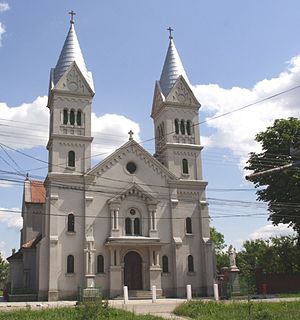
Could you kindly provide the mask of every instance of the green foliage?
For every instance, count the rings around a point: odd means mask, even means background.
[[[18,319],[27,320],[82,320],[82,313],[78,311],[78,308],[59,308],[57,309],[33,310],[26,310],[3,312],[0,313],[0,320],[20,320]],[[163,320],[163,318],[149,315],[135,315],[132,313],[123,310],[108,308],[104,311],[106,312],[105,317],[104,316],[102,307],[100,307],[101,312],[95,310],[97,306],[93,306],[89,309],[90,306],[85,306],[88,315],[93,316],[90,318],[86,317],[86,319],[113,320]],[[92,315],[91,310],[98,312]]]
[[[300,202],[300,170],[293,170],[286,170],[280,171],[270,174],[253,177],[249,180],[254,183],[256,188],[261,187],[266,187],[257,191],[257,199],[268,203],[268,209],[270,213],[269,219],[275,225],[282,223],[290,225],[300,236],[300,206],[294,205]],[[257,134],[255,140],[261,144],[263,152],[259,153],[251,152],[245,169],[251,170],[255,173],[269,169],[279,167],[290,163],[294,160],[290,155],[290,149],[295,148],[300,141],[300,120],[296,118],[291,118],[287,119],[281,119],[275,120],[274,124],[265,131]]]
[[[3,288],[3,286],[8,280],[9,266],[8,262],[1,257],[1,252],[0,255],[0,288]]]
[[[229,257],[227,253],[223,251],[226,247],[225,241],[224,239],[224,235],[216,230],[213,226],[210,229],[210,237],[212,241],[213,241],[215,245],[216,261],[216,267],[218,272],[220,272],[223,267],[229,267]]]
[[[219,302],[214,302],[192,301],[194,302],[185,303],[177,307],[175,310],[176,315],[189,317],[193,319],[210,320],[245,320],[249,319],[256,320],[298,320],[300,317],[300,301],[293,302],[255,303],[231,302],[233,303]],[[250,304],[251,308],[248,308]]]
[[[237,255],[237,263],[242,275],[251,273],[257,267],[261,268],[264,272],[271,273],[286,273],[288,274],[300,272],[300,248],[297,244],[294,237],[290,236],[284,236],[280,237],[275,237],[265,240],[261,239],[244,241],[242,250]]]

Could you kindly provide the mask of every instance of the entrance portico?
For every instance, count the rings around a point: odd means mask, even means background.
[[[108,238],[106,245],[109,247],[111,253],[109,278],[110,296],[112,298],[122,294],[124,285],[128,287],[129,290],[144,290],[149,291],[154,284],[158,290],[161,291],[161,269],[159,260],[161,245],[159,238],[141,237],[134,236],[130,237],[126,236],[127,237]]]

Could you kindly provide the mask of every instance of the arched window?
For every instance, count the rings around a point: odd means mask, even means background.
[[[68,232],[75,232],[75,218],[73,214],[69,214],[68,217],[67,228]]]
[[[193,257],[194,256],[190,255],[188,257],[188,272],[194,272],[194,262]]]
[[[135,218],[134,221],[134,235],[140,235],[140,220],[139,218]]]
[[[75,124],[75,114],[74,110],[71,110],[70,113],[70,124],[73,125]]]
[[[189,119],[186,124],[186,130],[188,135],[191,135],[191,122]]]
[[[177,119],[175,119],[175,133],[178,134],[179,134],[179,120]]]
[[[77,114],[76,119],[77,125],[81,126],[82,120],[82,115],[81,111],[77,111]]]
[[[68,166],[71,167],[75,167],[75,152],[71,150],[71,151],[68,152]]]
[[[185,123],[183,119],[182,119],[180,123],[180,128],[181,134],[183,134],[184,136],[185,132]]]
[[[192,232],[192,221],[190,217],[189,217],[187,218],[186,219],[186,233],[191,234]]]
[[[162,138],[163,138],[165,133],[164,126],[164,122],[162,122],[161,127],[162,134]]]
[[[68,111],[69,110],[65,109],[63,111],[63,124],[66,124],[64,125],[68,124]]]
[[[188,165],[188,161],[187,159],[183,159],[182,162],[182,171],[184,174],[188,174],[189,172]]]
[[[162,258],[162,271],[163,273],[167,273],[169,272],[168,267],[168,258],[165,254]]]
[[[104,259],[103,255],[98,255],[97,258],[97,273],[104,273]]]
[[[158,136],[158,140],[162,139],[161,138],[161,135],[160,126],[157,127]]]
[[[74,273],[74,256],[72,255],[68,255],[67,258],[67,273]]]
[[[131,219],[127,217],[125,220],[125,231],[126,235],[132,235],[131,226]]]

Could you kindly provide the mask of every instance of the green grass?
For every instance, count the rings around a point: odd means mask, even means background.
[[[300,302],[280,302],[276,303],[256,302],[245,303],[239,302],[231,302],[227,303],[221,302],[220,303],[214,302],[205,302],[195,301],[193,302],[185,303],[179,306],[175,310],[175,314],[192,318],[192,319],[205,320],[262,320],[300,320]]]
[[[300,297],[300,293],[283,293],[281,294],[280,294],[275,295],[280,298],[287,298]]]
[[[100,319],[117,320],[162,320],[162,318],[149,315],[135,315],[132,313],[122,310],[109,308],[100,310],[99,312],[92,312],[96,310],[92,309],[88,310],[85,308],[60,308],[58,309],[30,310],[24,310],[5,312],[0,312],[0,319],[3,320],[44,320],[96,320]]]

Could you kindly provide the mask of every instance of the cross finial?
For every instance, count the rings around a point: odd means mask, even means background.
[[[68,13],[72,16],[71,17],[70,23],[73,24],[74,24],[74,15],[76,15],[76,13],[72,10]]]
[[[132,137],[134,133],[131,129],[128,133],[129,135],[129,140],[133,140],[133,137]]]
[[[169,31],[169,39],[173,39],[172,32],[173,31],[175,30],[170,27],[166,29]]]

